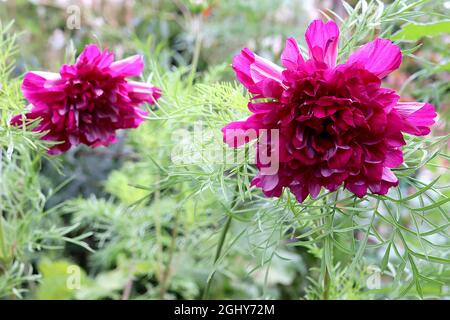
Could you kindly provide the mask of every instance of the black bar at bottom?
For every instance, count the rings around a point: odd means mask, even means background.
[[[389,308],[402,313],[402,318],[410,314],[416,314],[416,310],[430,307],[435,313],[439,307],[448,309],[448,300],[436,301],[409,301],[405,300],[395,301],[300,301],[274,300],[232,300],[220,301],[216,300],[200,301],[187,300],[167,301],[152,300],[118,301],[33,301],[29,300],[21,301],[5,301],[0,301],[0,309],[4,315],[9,311],[16,317],[22,315],[42,316],[46,318],[53,318],[64,319],[68,316],[83,319],[94,319],[98,317],[102,320],[106,314],[110,314],[121,319],[130,320],[137,318],[141,319],[169,320],[211,319],[307,319],[313,316],[348,316],[357,317],[357,309],[361,308],[372,315],[377,314],[381,316],[380,312],[385,315]]]

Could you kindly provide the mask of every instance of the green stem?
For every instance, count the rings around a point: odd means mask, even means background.
[[[176,247],[176,241],[178,236],[179,220],[179,211],[177,208],[175,215],[174,219],[175,219],[174,225],[171,236],[171,243],[170,245],[167,264],[163,274],[160,286],[160,299],[163,300],[165,296],[167,289],[169,286],[169,279],[171,274],[171,270],[172,262]]]
[[[157,187],[155,191],[154,200],[154,219],[156,236],[157,250],[157,264],[156,274],[159,282],[162,283],[162,277],[164,265],[163,252],[162,226],[161,225],[161,215],[159,206],[160,202],[160,187],[159,183],[160,179],[159,172],[156,178],[158,182],[157,183]]]
[[[199,28],[196,38],[195,42],[195,46],[193,56],[191,67],[191,70],[188,79],[188,83],[191,87],[193,83],[195,78],[195,73],[196,75],[199,60],[200,56],[202,39],[201,31],[199,30],[202,28]]]
[[[7,257],[7,249],[5,237],[4,230],[3,218],[1,208],[0,211],[0,262],[4,261],[2,260],[6,261]]]
[[[331,271],[329,265],[332,265],[333,256],[332,249],[332,244],[330,244],[331,239],[330,239],[328,235],[324,240],[323,257],[323,300],[329,300],[330,295],[331,275]],[[328,223],[327,218],[325,223]]]
[[[330,284],[330,277],[327,266],[325,266],[324,284],[323,299],[324,300],[329,300]]]
[[[221,255],[222,250],[228,231],[229,231],[232,220],[232,214],[228,215],[228,216],[227,220],[223,229],[219,240],[217,249],[214,261],[214,266],[215,266]],[[209,277],[207,281],[206,287],[203,295],[203,299],[208,299],[210,289],[212,281],[216,271],[214,270]]]
[[[6,259],[6,254],[7,254],[5,250],[6,248],[6,243],[4,234],[3,219],[3,210],[2,206],[0,202],[0,261],[1,263],[4,258]],[[0,175],[1,177],[2,165],[2,159],[3,151],[4,150],[0,149]],[[2,185],[0,183],[0,201],[1,201],[2,196],[3,197]]]
[[[331,235],[328,235],[324,240],[324,253],[323,257],[324,261],[323,290],[323,300],[329,300],[330,296],[331,274],[332,270],[329,270],[328,265],[333,265],[333,246],[332,242]],[[339,195],[339,190],[336,190],[334,204],[332,210],[329,215],[324,219],[323,223],[328,225],[329,229],[332,230],[333,226],[333,221],[336,209],[338,199]],[[327,198],[323,198],[325,207],[327,203]],[[327,264],[327,259],[331,260]],[[323,213],[323,208],[320,212]]]

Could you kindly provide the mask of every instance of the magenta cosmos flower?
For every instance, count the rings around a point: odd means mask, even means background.
[[[154,104],[161,94],[158,88],[146,83],[130,81],[126,77],[140,76],[144,67],[143,58],[138,55],[114,62],[114,55],[105,49],[102,53],[96,45],[88,45],[79,57],[74,65],[62,65],[60,73],[36,72],[28,72],[23,80],[22,91],[25,97],[30,103],[30,110],[24,117],[29,120],[40,119],[38,124],[32,131],[45,132],[43,140],[62,142],[50,148],[49,154],[60,154],[81,143],[91,147],[106,146],[116,141],[116,130],[138,127],[147,113],[138,107],[145,102]],[[17,115],[10,121],[14,125],[22,125],[23,115]]]
[[[398,185],[398,180],[391,170],[403,163],[402,147],[405,143],[403,132],[419,136],[428,134],[436,116],[435,109],[431,104],[415,102],[399,102],[399,96],[395,91],[381,86],[381,79],[400,66],[402,58],[400,48],[385,39],[377,39],[364,45],[354,52],[344,64],[336,65],[339,36],[339,29],[333,21],[327,23],[317,20],[310,24],[305,34],[310,56],[305,61],[294,38],[288,38],[281,59],[284,69],[255,54],[247,48],[234,58],[232,65],[240,82],[248,89],[252,96],[248,106],[253,115],[243,121],[232,122],[223,128],[224,141],[234,148],[245,143],[246,139],[234,140],[238,136],[254,129],[259,137],[262,130],[277,129],[279,134],[279,168],[276,174],[264,175],[261,169],[263,165],[257,161],[259,172],[251,184],[261,188],[266,196],[279,197],[286,186],[301,203],[309,194],[315,199],[323,186],[332,192],[342,184],[360,198],[369,191],[381,195],[386,194],[389,188]]]

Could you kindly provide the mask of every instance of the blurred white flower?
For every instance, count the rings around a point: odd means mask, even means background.
[[[60,29],[56,29],[53,33],[49,39],[49,44],[51,48],[55,50],[59,50],[63,48],[65,45],[65,37],[64,32]]]

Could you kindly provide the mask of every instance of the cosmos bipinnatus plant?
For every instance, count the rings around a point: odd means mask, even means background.
[[[41,160],[46,157],[46,151],[51,146],[41,139],[42,134],[9,125],[14,114],[23,113],[23,99],[20,89],[21,79],[15,79],[11,77],[15,62],[13,56],[17,53],[16,38],[12,31],[12,24],[4,25],[0,21],[0,297],[23,298],[27,292],[26,285],[39,281],[40,277],[33,268],[33,263],[38,255],[54,250],[61,250],[66,242],[70,242],[86,249],[91,250],[83,241],[85,235],[70,237],[69,235],[78,225],[62,226],[54,209],[50,210],[45,209],[46,202],[61,186],[51,187],[44,192],[40,175]],[[31,123],[32,128],[37,124]]]
[[[386,39],[379,38],[360,47],[344,64],[336,65],[339,37],[339,29],[333,21],[327,23],[317,20],[310,24],[306,32],[306,39],[310,57],[305,61],[295,39],[289,37],[281,57],[285,70],[245,49],[233,60],[233,67],[239,80],[252,94],[248,109],[254,114],[244,121],[233,122],[223,128],[225,142],[234,148],[246,142],[251,130],[257,138],[262,130],[277,130],[277,138],[270,136],[266,138],[265,144],[257,143],[257,149],[271,148],[270,153],[279,164],[276,174],[260,173],[251,183],[263,189],[264,195],[279,197],[286,186],[300,203],[309,195],[315,200],[323,186],[332,192],[342,185],[361,199],[370,190],[373,194],[385,195],[391,187],[398,185],[398,179],[390,169],[400,166],[403,162],[402,146],[406,144],[402,132],[422,136],[428,134],[436,116],[435,109],[431,104],[415,102],[401,102],[395,91],[381,87],[381,79],[399,67],[402,59],[400,48]],[[257,166],[260,171],[264,169],[264,164],[258,159]]]
[[[293,245],[307,246],[321,242],[322,257],[321,278],[323,285],[316,282],[325,299],[330,298],[330,284],[334,279],[335,268],[333,254],[334,247],[355,257],[346,271],[353,271],[364,251],[370,247],[386,249],[378,262],[385,271],[393,256],[401,261],[394,277],[398,282],[408,264],[412,273],[409,284],[399,290],[400,296],[405,294],[414,286],[418,295],[422,296],[422,281],[436,281],[420,273],[416,260],[447,264],[449,261],[443,257],[429,254],[430,249],[440,246],[427,239],[428,235],[439,234],[447,238],[448,214],[440,207],[449,200],[431,185],[426,185],[402,173],[407,169],[411,170],[411,149],[418,150],[417,141],[407,135],[427,136],[437,116],[434,106],[426,102],[402,102],[400,96],[393,90],[382,86],[382,79],[401,66],[402,59],[401,48],[388,39],[378,38],[357,48],[343,63],[337,63],[339,38],[339,29],[335,23],[316,20],[311,23],[306,31],[307,55],[302,53],[295,39],[288,38],[281,56],[282,68],[245,48],[234,58],[232,66],[238,79],[250,93],[248,109],[252,114],[245,119],[231,122],[222,129],[224,142],[235,149],[256,139],[256,166],[258,172],[250,184],[261,189],[266,196],[280,198],[278,204],[285,203],[303,225],[302,231],[291,239]],[[353,239],[352,249],[345,247],[339,238],[341,234],[359,230],[364,232],[358,249]],[[414,230],[402,226],[399,220],[403,211],[408,210],[414,223]],[[416,192],[405,197],[399,187],[399,177],[404,179],[404,183],[418,187]],[[387,240],[377,230],[376,222],[389,225],[394,230]],[[428,212],[436,210],[442,215],[444,225],[436,225]],[[447,138],[420,140],[420,144],[436,145]],[[410,208],[410,202],[420,198],[421,208]],[[409,243],[411,236],[415,236],[421,252]],[[393,188],[397,188],[397,197],[386,196]],[[427,192],[432,190],[437,193],[431,197]],[[369,238],[373,238],[375,245],[368,244]],[[277,161],[275,172],[271,161]],[[431,202],[425,206],[424,197]],[[230,217],[223,230],[230,225]],[[416,169],[424,164],[420,161]],[[305,220],[315,221],[312,225]],[[321,192],[322,187],[329,191]],[[362,217],[364,222],[357,222]]]

